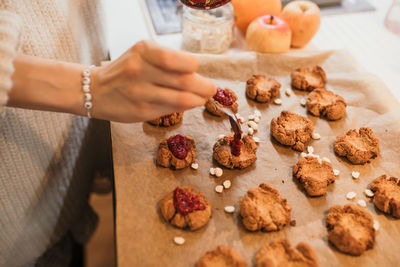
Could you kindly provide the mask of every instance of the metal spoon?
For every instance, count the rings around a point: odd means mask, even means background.
[[[240,124],[237,120],[236,116],[235,115],[230,109],[217,105],[217,103],[213,102],[216,108],[228,116],[231,126],[235,134],[240,134],[242,133]]]

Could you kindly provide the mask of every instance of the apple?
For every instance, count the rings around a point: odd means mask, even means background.
[[[290,49],[291,37],[291,32],[290,28],[286,22],[277,16],[270,15],[266,15],[257,18],[250,24],[247,30],[246,35],[246,41],[250,49],[258,52],[267,53],[280,53],[288,51]]]
[[[313,37],[317,32],[319,28],[320,24],[320,10],[318,6],[314,3],[310,1],[293,1],[286,5],[283,10],[280,16],[284,20],[288,23],[292,33],[291,43],[292,47],[302,47],[306,45]]]

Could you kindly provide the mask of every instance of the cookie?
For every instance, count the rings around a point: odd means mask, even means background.
[[[379,140],[374,133],[370,128],[360,128],[358,133],[355,129],[350,129],[347,133],[339,135],[336,139],[334,143],[334,149],[335,153],[339,156],[347,157],[350,162],[354,164],[364,164],[370,161],[370,159],[377,157],[379,150]]]
[[[246,261],[237,253],[232,249],[228,247],[224,246],[218,246],[215,250],[209,251],[196,263],[196,267],[247,267]]]
[[[236,113],[238,109],[237,99],[238,99],[237,95],[233,91],[228,88],[223,89],[219,88],[217,88],[217,92],[213,97],[208,99],[205,105],[206,110],[210,113],[216,116],[222,116],[225,114],[221,111],[219,110],[215,107],[215,103],[218,106],[228,108],[234,113]]]
[[[255,267],[278,267],[282,266],[291,267],[317,267],[318,263],[316,254],[314,251],[307,243],[301,242],[294,248],[292,248],[288,240],[284,239],[279,239],[269,244],[265,244],[257,253],[255,257],[254,264]]]
[[[268,103],[272,102],[272,100],[280,95],[280,90],[281,84],[276,80],[272,78],[268,78],[264,75],[254,75],[246,82],[246,93],[247,97],[258,102],[263,103]]]
[[[371,184],[370,188],[374,193],[373,202],[377,209],[381,210],[383,212],[391,215],[396,218],[400,218],[400,179],[393,177],[388,178],[385,174],[375,179]]]
[[[247,135],[243,136],[240,141],[240,154],[235,153],[232,149],[235,149],[232,145],[234,140],[234,135],[230,135],[224,137],[220,139],[214,144],[213,151],[213,157],[218,163],[227,168],[232,169],[234,168],[243,169],[249,166],[254,163],[257,159],[256,152],[258,147],[252,137]]]
[[[373,248],[375,240],[375,231],[373,227],[373,219],[369,212],[364,208],[352,204],[348,204],[343,206],[332,206],[329,211],[326,221],[326,225],[328,230],[328,240],[340,251],[349,254],[357,256],[361,255],[365,251]]]
[[[157,164],[166,168],[170,167],[174,169],[182,169],[188,166],[195,161],[195,143],[193,138],[189,136],[185,136],[178,134],[162,141],[159,146],[156,160]]]
[[[306,108],[312,115],[321,117],[325,117],[329,120],[339,120],[345,116],[346,108],[347,105],[344,98],[330,91],[323,88],[317,88],[310,93],[306,102]]]
[[[181,188],[177,187],[176,189],[165,196],[160,202],[160,208],[162,216],[166,221],[179,228],[188,228],[193,231],[203,227],[210,220],[211,214],[211,203],[205,199],[203,192],[194,193],[194,188],[191,186],[186,186]]]
[[[270,132],[273,137],[280,143],[287,146],[291,146],[293,150],[302,151],[305,149],[305,143],[309,141],[314,130],[314,125],[312,121],[300,115],[284,110],[277,119],[272,119],[270,126]]]
[[[268,184],[263,183],[259,185],[259,187],[250,189],[240,201],[239,206],[239,211],[242,218],[242,222],[246,229],[250,231],[279,231],[285,226],[290,223],[291,213],[292,208],[285,198],[281,196],[278,190]]]
[[[184,112],[176,112],[174,113],[160,117],[156,119],[147,122],[153,125],[158,126],[168,127],[176,124],[182,121],[183,116]]]
[[[332,164],[326,161],[321,161],[317,158],[312,156],[305,156],[307,157],[300,158],[296,165],[293,168],[293,174],[295,178],[297,178],[302,185],[309,196],[321,196],[326,194],[327,189],[328,185],[329,185],[335,181],[335,176],[333,170]]]
[[[325,84],[327,80],[326,75],[323,69],[319,66],[313,66],[315,67],[311,68],[304,67],[296,69],[295,71],[291,73],[291,84],[293,88],[300,90],[307,91],[311,91],[317,88],[321,88],[325,87]]]

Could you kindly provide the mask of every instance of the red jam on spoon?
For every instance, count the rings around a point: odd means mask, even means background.
[[[178,134],[176,135],[171,137],[167,140],[168,146],[169,149],[176,158],[181,159],[185,159],[189,151],[189,148],[185,136]]]
[[[241,133],[235,133],[234,135],[234,139],[232,140],[230,144],[231,146],[231,153],[235,156],[240,156],[241,150],[242,141],[241,140]]]
[[[174,196],[173,203],[175,208],[180,214],[185,215],[197,210],[203,210],[205,209],[205,205],[201,202],[198,196],[193,194],[189,192],[184,191],[182,188],[177,187],[174,192]]]
[[[217,88],[217,93],[212,97],[221,104],[225,106],[229,106],[233,104],[233,101],[232,94],[226,90],[219,88]]]

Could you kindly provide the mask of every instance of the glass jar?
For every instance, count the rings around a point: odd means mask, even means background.
[[[229,3],[220,7],[212,9],[205,10],[193,9],[183,5],[182,29],[183,41],[182,45],[185,50],[192,52],[217,54],[222,53],[228,50],[232,42],[233,28],[234,18],[232,5]]]

